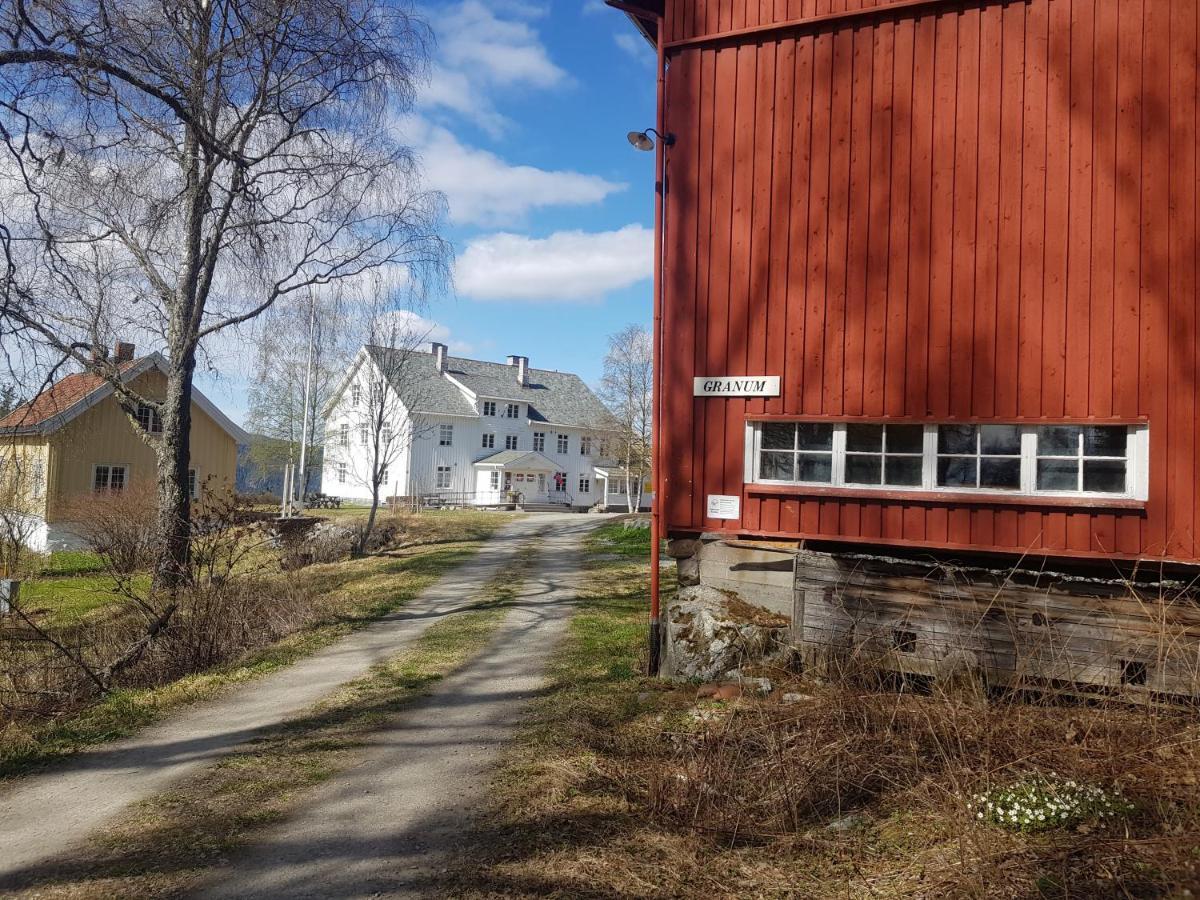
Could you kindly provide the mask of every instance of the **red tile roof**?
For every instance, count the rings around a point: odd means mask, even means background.
[[[105,385],[104,377],[90,371],[68,375],[0,420],[0,431],[32,429],[64,412]],[[141,363],[141,358],[122,363],[120,370],[125,371]]]

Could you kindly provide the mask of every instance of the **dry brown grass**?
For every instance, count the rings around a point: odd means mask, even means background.
[[[635,675],[644,648],[645,568],[605,563],[553,668],[553,685],[497,781],[494,807],[480,826],[480,844],[458,870],[446,893],[465,896],[676,897],[1166,897],[1200,891],[1200,723],[1192,710],[1102,702],[993,697],[952,687],[927,693],[848,676],[824,682],[779,678],[773,696],[727,703],[697,700],[695,685],[667,685]],[[1017,834],[977,820],[965,806],[969,795],[1037,771],[1120,789],[1136,810],[1116,825]],[[785,704],[784,691],[804,695]]]

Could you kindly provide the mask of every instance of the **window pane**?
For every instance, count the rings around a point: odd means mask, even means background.
[[[885,481],[888,485],[905,486],[920,486],[922,482],[922,459],[913,457],[900,457],[888,456],[885,461]]]
[[[1084,461],[1083,486],[1085,491],[1113,493],[1124,493],[1126,489],[1126,465],[1124,461],[1113,460],[1109,461]]]
[[[832,455],[799,455],[799,480],[806,482],[819,482],[828,483],[832,481]]]
[[[1084,454],[1090,456],[1109,456],[1122,457],[1126,456],[1127,436],[1127,429],[1123,427],[1099,426],[1089,426],[1084,428]]]
[[[832,450],[833,432],[833,425],[826,423],[802,423],[797,425],[798,448],[806,450]]]
[[[976,469],[977,461],[973,459],[951,458],[939,458],[938,463],[938,484],[942,486],[957,487],[976,487]]]
[[[1037,490],[1065,490],[1074,491],[1078,489],[1079,462],[1072,460],[1038,460],[1037,473]]]
[[[763,424],[762,435],[762,449],[794,449],[795,427],[792,423],[768,423]]]
[[[1079,439],[1081,428],[1073,426],[1046,426],[1038,429],[1038,446],[1037,453],[1041,456],[1073,456],[1078,455]]]
[[[877,485],[881,484],[882,462],[882,457],[874,455],[847,455],[846,460],[846,481],[850,483]]]
[[[1019,427],[1011,425],[988,425],[981,428],[981,453],[986,454],[1009,455],[1019,455],[1021,451],[1021,437]]]
[[[887,452],[892,453],[923,453],[924,430],[923,426],[917,425],[895,425],[887,427]]]
[[[790,452],[779,452],[765,451],[761,453],[760,478],[771,480],[795,481],[795,471],[794,454]]]
[[[996,489],[1011,489],[1015,490],[1020,488],[1020,471],[1021,463],[1020,459],[1001,459],[984,457],[980,463],[980,487]]]
[[[974,454],[976,450],[976,426],[970,425],[944,425],[938,427],[938,452],[950,454]]]
[[[849,424],[847,428],[847,451],[879,452],[882,450],[883,426],[879,425]]]

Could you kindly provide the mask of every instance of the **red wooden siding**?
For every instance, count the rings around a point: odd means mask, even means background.
[[[664,31],[668,49],[667,126],[679,139],[669,151],[664,320],[663,499],[667,528],[1072,555],[1104,553],[1197,561],[1200,424],[1196,399],[1198,323],[1198,17],[1196,0],[667,0]],[[838,419],[1149,422],[1151,491],[1143,508],[1062,507],[1049,500],[1021,504],[817,495],[799,488],[771,492],[743,486],[744,437],[748,416],[815,416]],[[693,375],[781,375],[782,397],[769,399],[693,399]],[[741,494],[741,522],[705,519],[708,494]]]

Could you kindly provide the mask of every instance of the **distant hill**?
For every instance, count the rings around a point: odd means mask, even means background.
[[[271,493],[277,496],[282,496],[284,468],[289,460],[289,446],[288,442],[262,435],[251,433],[249,444],[239,448],[236,481],[237,491],[244,493]],[[311,491],[320,491],[322,452],[318,447],[313,454]]]

